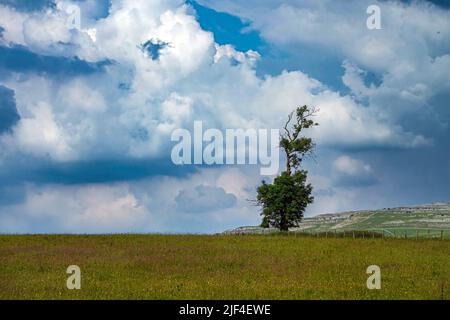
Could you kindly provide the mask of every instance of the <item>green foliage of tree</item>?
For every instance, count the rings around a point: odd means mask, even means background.
[[[280,147],[284,150],[286,158],[286,169],[270,184],[262,180],[262,185],[257,188],[257,202],[262,208],[261,214],[263,218],[261,225],[263,227],[275,227],[283,231],[288,231],[289,228],[297,226],[301,222],[306,207],[313,202],[312,189],[312,185],[307,183],[307,171],[300,168],[302,162],[307,155],[311,155],[315,146],[311,138],[307,137],[301,135],[304,130],[319,125],[311,119],[317,111],[305,105],[298,108],[288,116],[288,119],[284,127],[284,132],[280,138]]]

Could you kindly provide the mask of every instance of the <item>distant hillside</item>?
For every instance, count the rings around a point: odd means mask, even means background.
[[[393,234],[404,232],[405,230],[411,234],[436,230],[450,230],[450,203],[434,203],[436,204],[423,205],[408,207],[388,208],[377,210],[354,211],[330,214],[323,214],[313,217],[305,218],[298,228],[291,229],[291,231],[298,232],[310,232],[314,233],[321,232],[365,231],[382,231]],[[277,230],[271,229],[265,229],[258,227],[243,227],[224,232],[229,234],[238,233],[270,233]]]

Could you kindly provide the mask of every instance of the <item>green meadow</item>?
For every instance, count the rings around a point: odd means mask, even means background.
[[[450,241],[431,239],[385,239],[319,238],[294,235],[52,235],[1,235],[0,240],[0,299],[446,299],[450,299]],[[366,286],[367,277],[366,270],[369,265],[378,265],[381,269],[381,290],[369,290]],[[66,270],[69,265],[78,265],[81,270],[81,290],[69,290],[66,286],[67,275]]]

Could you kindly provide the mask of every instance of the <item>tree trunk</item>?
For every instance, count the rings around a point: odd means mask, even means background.
[[[285,212],[282,212],[281,215],[280,227],[280,231],[287,232],[289,228],[288,227],[288,223],[287,219],[286,214]]]
[[[287,151],[285,151],[286,155],[286,171],[289,176],[291,175],[291,170],[290,155]]]

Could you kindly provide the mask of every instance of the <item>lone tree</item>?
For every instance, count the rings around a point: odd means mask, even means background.
[[[306,184],[307,172],[299,168],[305,156],[311,155],[315,146],[312,139],[301,135],[303,130],[319,125],[311,119],[317,111],[306,106],[298,107],[289,116],[284,128],[284,132],[280,138],[280,147],[284,150],[286,158],[286,170],[274,179],[273,183],[269,184],[263,181],[261,186],[257,188],[257,204],[262,207],[261,215],[263,216],[262,227],[275,227],[283,231],[287,231],[291,227],[295,227],[302,220],[304,212],[308,204],[313,203],[312,188],[311,184]]]

